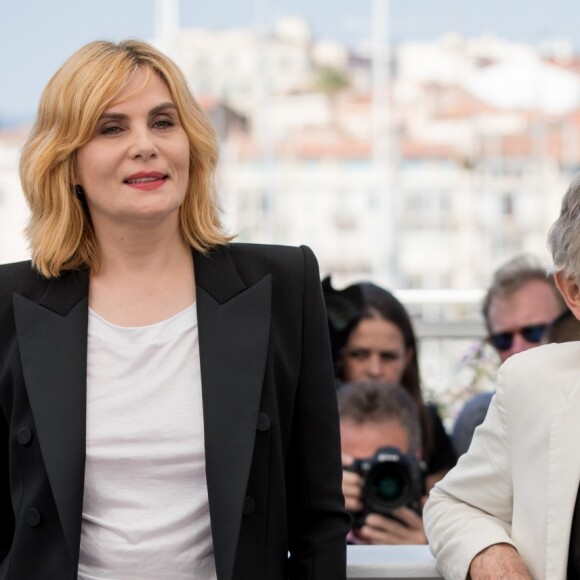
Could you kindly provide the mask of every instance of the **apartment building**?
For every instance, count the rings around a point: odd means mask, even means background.
[[[18,173],[18,162],[20,150],[28,131],[27,126],[8,130],[0,130],[0,263],[5,263],[27,259],[29,254],[23,231],[27,220],[28,212],[21,188]]]
[[[383,157],[377,156],[373,130],[374,116],[370,60],[363,56],[334,59],[338,71],[349,79],[350,63],[357,62],[357,84],[333,90],[317,90],[305,80],[321,69],[311,57],[315,46],[305,34],[300,45],[304,57],[295,60],[311,64],[310,74],[303,67],[292,91],[275,90],[263,95],[258,115],[248,110],[248,131],[224,133],[220,184],[228,223],[244,240],[310,244],[315,248],[323,269],[350,278],[371,277],[382,279],[386,285],[407,288],[464,288],[485,286],[493,267],[516,252],[527,251],[546,257],[544,237],[558,210],[559,200],[580,161],[580,142],[577,137],[579,76],[569,65],[574,55],[568,55],[559,63],[550,62],[534,48],[491,39],[467,41],[451,35],[433,43],[405,43],[394,52],[388,106],[390,129]],[[531,90],[541,85],[541,92]]]
[[[388,86],[377,87],[372,68],[372,55],[367,49],[354,50],[330,39],[314,39],[306,23],[299,18],[283,19],[271,30],[181,30],[176,55],[194,92],[214,121],[222,145],[218,184],[227,226],[243,241],[309,245],[316,251],[323,274],[332,274],[337,286],[365,278],[401,292],[425,292],[407,303],[421,324],[431,321],[480,320],[478,298],[440,299],[440,292],[476,291],[487,286],[492,270],[512,255],[526,250],[548,260],[545,243],[548,228],[557,215],[561,197],[580,164],[580,60],[566,43],[534,47],[488,37],[469,40],[451,34],[433,41],[403,43],[392,50],[387,73]],[[28,255],[21,231],[27,215],[17,176],[17,157],[25,131],[0,131],[0,262],[12,261]],[[443,358],[439,352],[424,359],[434,383],[446,374],[432,362]]]

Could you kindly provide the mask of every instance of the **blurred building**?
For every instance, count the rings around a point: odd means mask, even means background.
[[[0,264],[28,258],[29,254],[23,232],[27,221],[28,212],[22,192],[18,172],[18,163],[20,150],[28,131],[28,127],[18,127],[20,128],[0,130]]]
[[[437,336],[430,323],[480,324],[479,299],[494,269],[512,255],[526,250],[548,260],[545,244],[547,230],[557,215],[561,198],[580,164],[580,60],[565,41],[534,47],[487,37],[468,40],[452,34],[431,42],[406,42],[392,49],[388,68],[389,90],[383,106],[389,111],[386,146],[377,157],[373,100],[372,54],[366,49],[354,50],[331,39],[314,39],[306,23],[298,17],[280,20],[273,29],[181,30],[172,50],[199,101],[211,117],[219,135],[221,150],[218,184],[227,225],[240,241],[311,245],[318,257],[323,275],[331,273],[336,286],[365,278],[397,290],[411,309],[424,336]],[[24,132],[0,131],[0,261],[6,262],[26,256],[26,246],[21,233],[26,214],[17,176],[17,159]],[[439,342],[432,357],[421,357],[432,385],[451,368],[439,369],[433,361],[444,359]],[[388,269],[382,267],[387,254],[394,258]],[[468,334],[481,334],[481,327],[471,327]]]
[[[390,132],[383,162],[378,164],[374,141],[372,54],[367,50],[354,51],[331,40],[313,40],[306,24],[294,19],[280,23],[268,36],[257,31],[184,31],[181,38],[182,60],[191,85],[203,101],[208,94],[245,117],[247,124],[219,124],[222,153],[219,182],[227,224],[244,241],[309,244],[318,256],[323,274],[331,273],[337,286],[365,278],[395,289],[412,312],[422,340],[421,361],[428,391],[442,393],[464,353],[474,348],[465,337],[482,336],[479,299],[494,269],[512,255],[527,250],[548,261],[545,243],[548,228],[557,216],[561,198],[580,163],[580,61],[566,42],[534,47],[487,37],[470,40],[451,34],[432,42],[406,42],[392,51],[389,66],[390,89],[387,102]],[[449,393],[448,408],[454,408],[478,386],[465,381],[465,370]],[[488,377],[493,357],[485,349],[472,357],[473,376]],[[390,272],[381,267],[386,242],[395,258]]]
[[[376,254],[386,227],[396,227],[396,285],[405,288],[478,288],[486,285],[493,267],[515,253],[527,250],[546,258],[545,237],[570,178],[580,164],[580,83],[576,58],[565,44],[552,51],[486,37],[468,41],[452,34],[436,41],[404,43],[393,52],[389,101],[390,141],[383,168],[378,171],[373,154],[373,127],[371,57],[363,52],[355,53],[332,41],[313,41],[305,23],[295,19],[281,22],[268,37],[251,30],[225,31],[184,31],[181,38],[182,60],[192,87],[202,99],[209,94],[246,117],[247,125],[221,133],[223,147],[220,183],[228,224],[243,240],[311,244],[318,255],[323,269],[348,279],[376,277]],[[392,287],[395,279],[381,281]]]

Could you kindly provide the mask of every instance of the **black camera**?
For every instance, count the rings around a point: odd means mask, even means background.
[[[405,505],[421,515],[421,499],[425,494],[425,477],[426,471],[425,464],[410,454],[401,453],[396,447],[384,447],[378,449],[373,456],[365,459],[357,459],[346,470],[362,475],[363,481],[363,496],[364,508],[359,512],[353,514],[353,528],[359,528],[363,525],[367,514],[374,513],[396,519],[392,514],[392,510]]]

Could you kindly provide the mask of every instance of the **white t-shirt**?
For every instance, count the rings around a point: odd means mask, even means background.
[[[86,459],[79,570],[78,578],[84,580],[114,579],[119,580],[169,579],[174,580],[216,580],[205,468],[204,431],[196,308],[194,304],[168,320],[144,327],[121,327],[111,324],[90,310],[88,338]]]

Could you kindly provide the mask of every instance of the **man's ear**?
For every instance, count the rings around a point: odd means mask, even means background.
[[[566,303],[576,318],[580,320],[580,287],[577,282],[573,277],[567,276],[562,272],[555,272],[554,276],[556,284]]]

